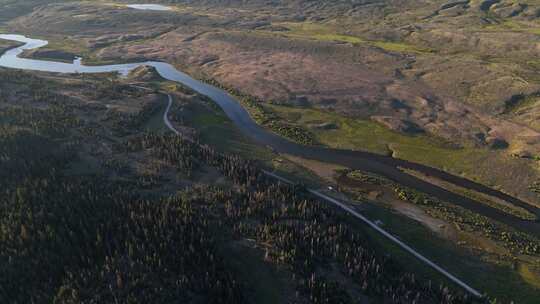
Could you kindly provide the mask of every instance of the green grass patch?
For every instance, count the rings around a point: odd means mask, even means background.
[[[411,154],[421,152],[428,150],[440,155],[434,156],[425,155],[426,158],[436,158],[446,154],[467,153],[465,149],[459,149],[451,147],[448,143],[443,140],[424,135],[406,135],[391,130],[378,123],[368,120],[348,118],[336,113],[322,111],[317,109],[305,108],[298,108],[276,105],[264,105],[283,119],[296,124],[307,127],[315,136],[318,141],[331,147],[345,149],[364,150],[381,154],[389,154],[390,152]],[[335,125],[335,128],[322,128],[316,127],[321,124],[328,124]]]
[[[323,41],[332,41],[350,43],[356,44],[365,42],[366,41],[358,37],[348,35],[340,34],[321,26],[316,26],[316,27],[312,25],[308,27],[304,25],[300,26],[292,26],[288,27],[290,31],[283,33],[289,37],[302,38],[306,38]]]
[[[394,42],[374,41],[376,42],[371,42],[371,44],[377,47],[384,49],[388,51],[403,53],[415,53],[419,54],[426,53],[431,53],[434,51],[433,50],[426,48],[419,47],[405,43],[398,42]]]
[[[283,26],[289,30],[279,34],[292,38],[302,38],[323,41],[330,41],[357,44],[365,44],[374,46],[388,51],[404,53],[429,53],[434,51],[432,50],[412,45],[402,42],[374,41],[368,40],[355,36],[342,33],[340,27],[335,25],[321,24],[309,22],[305,22],[295,23],[288,22],[284,23],[277,23],[274,25]]]
[[[498,167],[503,168],[506,164],[501,151],[492,151],[487,149],[467,146],[458,148],[441,139],[426,135],[407,135],[393,131],[375,122],[367,120],[348,118],[335,113],[308,108],[298,108],[274,105],[265,105],[265,108],[269,109],[289,123],[293,123],[305,128],[311,132],[318,143],[334,148],[360,150],[391,156],[424,164],[458,174],[466,174],[468,178],[476,180],[492,180],[493,176],[489,176],[489,172],[484,172],[478,169],[478,163],[491,162],[494,168]],[[329,129],[314,127],[323,123],[337,126]]]
[[[302,38],[306,38],[318,40],[323,41],[333,41],[351,43],[355,44],[358,43],[363,43],[366,41],[361,38],[355,36],[339,33],[336,29],[331,26],[320,24],[308,22],[303,22],[297,23],[288,22],[282,23],[275,24],[281,26],[285,27],[290,31],[282,32],[285,35],[289,37]]]
[[[167,103],[163,102],[164,103],[160,106],[158,110],[153,113],[152,114],[143,126],[143,129],[149,132],[159,133],[163,133],[168,131],[168,129],[164,123],[163,118],[164,113],[165,113]]]
[[[350,43],[356,44],[357,43],[362,43],[365,41],[357,37],[344,35],[336,34],[318,34],[313,36],[314,39],[325,41],[334,41]]]
[[[252,142],[245,136],[241,132],[228,118],[221,110],[205,104],[196,102],[191,102],[184,110],[183,115],[185,124],[198,130],[201,142],[211,145],[221,151],[238,154],[249,159],[258,159],[264,161],[269,161],[274,157],[271,151]]]

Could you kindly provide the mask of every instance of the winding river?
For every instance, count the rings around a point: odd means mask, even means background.
[[[136,63],[96,66],[84,66],[80,58],[71,63],[66,63],[22,58],[18,57],[23,51],[40,48],[46,45],[48,41],[33,39],[20,35],[0,35],[0,39],[5,39],[24,43],[24,45],[6,51],[0,58],[0,66],[8,68],[59,73],[93,73],[116,72],[126,76],[131,70],[144,65],[154,67],[163,78],[180,83],[189,87],[198,93],[208,96],[222,108],[225,113],[242,132],[256,143],[272,147],[277,152],[314,160],[337,164],[353,169],[359,169],[384,176],[398,183],[461,206],[475,212],[497,220],[522,231],[533,233],[540,237],[540,223],[521,219],[463,196],[454,193],[405,173],[398,169],[399,167],[411,169],[439,178],[460,186],[500,198],[525,209],[535,214],[540,215],[539,209],[518,199],[501,192],[471,181],[428,166],[367,152],[342,150],[322,147],[304,146],[290,141],[257,125],[251,118],[248,112],[239,104],[235,98],[223,90],[199,81],[180,71],[171,65],[163,62],[151,61]]]

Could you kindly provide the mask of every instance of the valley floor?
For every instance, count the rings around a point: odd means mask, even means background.
[[[419,303],[470,303],[459,297],[463,292],[381,236],[337,210],[304,195],[303,185],[345,202],[475,288],[502,302],[536,303],[540,292],[540,166],[540,154],[538,52],[540,25],[534,15],[535,3],[468,1],[450,4],[442,1],[421,5],[405,0],[400,8],[384,0],[380,6],[352,9],[343,4],[319,6],[321,1],[291,1],[287,7],[273,7],[256,0],[243,6],[181,1],[169,11],[139,11],[125,7],[126,2],[33,0],[27,2],[0,0],[0,33],[16,33],[49,40],[49,46],[22,54],[26,57],[68,62],[81,55],[87,65],[163,60],[197,78],[224,89],[237,98],[259,126],[312,150],[326,148],[365,152],[414,163],[392,166],[396,174],[442,190],[444,197],[347,164],[283,153],[251,141],[212,101],[179,84],[163,80],[150,69],[140,68],[123,79],[114,74],[71,76],[0,69],[0,177],[3,185],[2,214],[12,215],[1,219],[0,258],[7,261],[6,276],[0,279],[0,302],[21,303],[53,299],[62,303],[136,298],[150,300],[164,285],[169,290],[188,289],[187,293],[169,294],[193,302],[224,298],[230,303],[306,303],[315,301],[375,303],[392,296],[391,302],[412,302],[406,291],[418,291]],[[302,183],[291,188],[259,178],[261,167]],[[350,259],[352,254],[375,259],[377,268],[360,258],[360,266]],[[162,119],[167,110],[171,126],[183,136],[175,137]],[[0,39],[0,53],[17,45]],[[33,277],[21,270],[34,268],[46,264]],[[159,283],[146,275],[155,272],[167,278]],[[208,271],[205,280],[188,260]],[[130,292],[147,285],[148,295]],[[438,289],[439,284],[450,285],[449,291]],[[164,93],[172,95],[170,107]]]

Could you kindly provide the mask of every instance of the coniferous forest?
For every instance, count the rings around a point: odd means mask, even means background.
[[[222,153],[207,145],[162,131],[150,131],[142,127],[146,118],[153,116],[163,101],[154,94],[120,90],[103,79],[91,78],[80,79],[80,85],[29,75],[2,71],[2,93],[0,117],[0,177],[2,186],[0,208],[0,303],[248,303],[256,301],[260,287],[253,286],[253,279],[238,269],[249,259],[257,260],[244,265],[257,265],[280,277],[287,287],[279,297],[280,301],[291,303],[367,303],[368,299],[383,303],[478,303],[453,287],[447,287],[440,281],[424,280],[406,271],[389,255],[373,244],[361,225],[353,225],[345,214],[311,197],[300,187],[281,184],[262,175],[260,165],[238,156]],[[138,106],[138,111],[127,113],[102,106],[104,91],[113,89],[122,92],[116,103],[128,99]],[[22,95],[18,93],[30,87],[34,94]],[[75,90],[85,99],[72,98]]]

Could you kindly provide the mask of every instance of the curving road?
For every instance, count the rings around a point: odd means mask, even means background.
[[[174,128],[172,124],[168,118],[168,115],[173,102],[172,96],[169,94],[167,94],[168,98],[168,103],[165,111],[163,115],[163,120],[168,129],[177,135],[180,135],[180,132]]]

